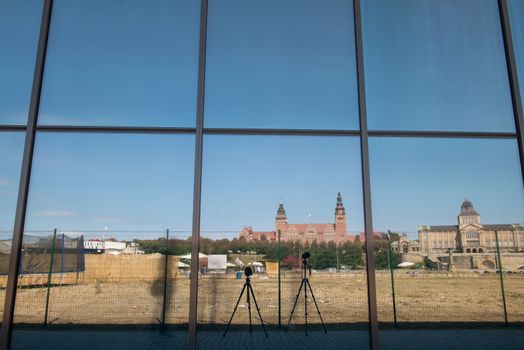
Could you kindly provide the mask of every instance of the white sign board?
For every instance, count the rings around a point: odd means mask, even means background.
[[[227,255],[209,255],[208,258],[208,269],[212,270],[213,269],[226,269],[227,267]]]

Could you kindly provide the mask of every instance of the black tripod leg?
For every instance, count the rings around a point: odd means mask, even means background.
[[[224,338],[226,334],[234,316],[245,289],[246,289],[247,284],[244,284],[244,285],[238,299],[232,314],[230,319],[228,323],[224,333],[223,332],[223,336]]]
[[[294,312],[297,304],[300,293],[301,290],[305,280],[303,279],[300,286],[297,294],[295,300],[291,313],[289,318],[288,323],[286,327],[285,331],[286,333],[289,328],[289,326]]]
[[[307,302],[307,288],[308,280],[309,279],[305,278],[304,287],[304,298],[305,316],[305,336],[308,336],[308,321]]]
[[[311,286],[308,279],[307,284],[310,290],[312,298],[316,307],[317,311],[321,321],[323,327],[326,334],[327,334],[327,330],[323,320],[315,297]]]
[[[250,286],[251,285],[247,284],[247,302],[248,306],[249,322],[249,332],[252,333],[252,317],[251,310],[250,293]]]
[[[255,295],[253,289],[251,285],[249,285],[248,289],[248,293],[251,291],[252,296],[261,322],[264,332],[266,336],[267,338],[268,336],[268,335],[262,318],[257,301],[256,300]]]

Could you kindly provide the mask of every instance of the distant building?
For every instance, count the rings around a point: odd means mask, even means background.
[[[416,240],[410,240],[407,235],[408,234],[403,233],[400,237],[400,239],[391,243],[392,250],[395,252],[400,253],[406,254],[409,253],[420,253],[420,245],[418,241]]]
[[[253,231],[252,227],[244,227],[240,234],[240,238],[244,238],[250,241],[267,240],[274,240],[276,239],[274,231]]]
[[[468,253],[483,253],[494,252],[496,249],[495,230],[498,232],[499,245],[501,252],[520,252],[524,251],[524,224],[481,224],[480,216],[475,210],[471,202],[466,199],[462,204],[460,213],[458,216],[458,225],[436,226],[420,226],[418,232],[420,248],[423,255],[433,255],[444,254],[450,251]]]
[[[311,243],[315,241],[320,242],[333,242],[340,244],[349,241],[353,242],[357,236],[347,234],[347,227],[346,212],[342,200],[341,192],[338,192],[337,201],[335,209],[335,223],[322,223],[318,224],[312,223],[302,223],[296,224],[292,223],[288,223],[285,209],[283,204],[279,204],[275,221],[275,231],[263,232],[259,232],[253,231],[251,227],[245,227],[239,236],[251,241],[261,240],[263,236],[268,240],[276,240],[276,234],[280,231],[282,241],[295,241]]]
[[[84,242],[84,249],[86,253],[101,253],[124,254],[144,254],[144,252],[137,243],[132,243],[129,244],[125,242],[105,241],[97,240],[88,240]]]

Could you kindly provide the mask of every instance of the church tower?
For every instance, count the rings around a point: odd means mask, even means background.
[[[347,236],[346,214],[344,206],[342,201],[342,197],[340,192],[338,192],[337,198],[337,202],[335,212],[335,231],[337,236]]]
[[[281,203],[280,202],[279,206],[275,220],[276,220],[276,233],[278,236],[278,231],[279,229],[281,233],[281,237],[283,237],[287,232],[287,227],[288,225],[286,213],[284,207],[285,206]]]

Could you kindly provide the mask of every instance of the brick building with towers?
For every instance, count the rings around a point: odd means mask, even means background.
[[[286,212],[283,203],[279,204],[275,220],[275,232],[254,232],[251,227],[245,227],[239,235],[249,240],[260,240],[264,235],[266,240],[274,240],[280,229],[281,241],[298,241],[304,243],[311,243],[315,241],[319,242],[334,242],[338,245],[348,241],[355,241],[355,236],[347,234],[347,221],[346,212],[342,200],[340,191],[337,196],[337,200],[335,210],[335,219],[334,223],[288,223]]]

